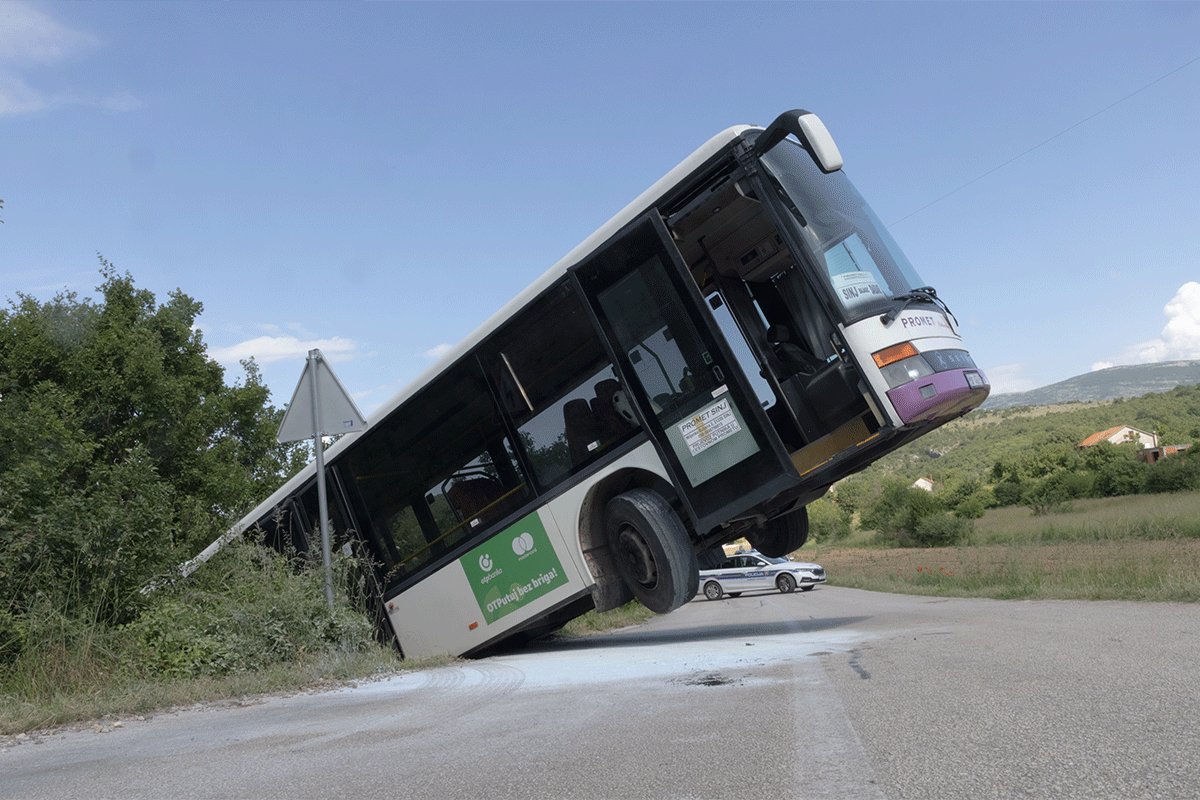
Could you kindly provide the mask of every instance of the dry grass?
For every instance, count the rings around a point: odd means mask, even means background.
[[[1098,541],[1082,543],[1016,544],[920,549],[882,549],[848,548],[828,550],[818,554],[832,584],[883,591],[934,595],[1006,598],[1111,599],[1200,602],[1200,539],[1175,539],[1152,541]]]
[[[639,624],[655,616],[655,614],[637,601],[633,601],[621,607],[602,613],[590,611],[570,621],[561,630],[559,634],[568,637],[583,636],[593,633],[608,631]]]
[[[1185,492],[1070,501],[1068,508],[1060,512],[1036,516],[1027,507],[1011,507],[991,510],[975,523],[971,544],[1104,541],[1140,539],[1200,538],[1200,492]]]
[[[50,728],[90,720],[111,720],[152,714],[165,709],[235,700],[246,703],[259,696],[334,688],[349,683],[372,680],[403,672],[430,668],[452,662],[447,658],[400,662],[388,648],[377,648],[361,653],[330,654],[315,660],[274,665],[259,671],[235,673],[227,676],[148,680],[121,674],[92,675],[86,685],[82,679],[71,681],[59,691],[45,692],[32,696],[10,692],[0,693],[0,735]],[[61,669],[70,670],[70,663]]]
[[[1200,493],[1180,493],[1074,501],[1068,511],[1038,516],[1025,507],[994,509],[977,522],[968,543],[959,547],[885,549],[871,546],[873,535],[859,532],[840,546],[815,548],[807,555],[826,566],[831,584],[876,590],[920,594],[1006,598],[1111,599],[1200,602]]]

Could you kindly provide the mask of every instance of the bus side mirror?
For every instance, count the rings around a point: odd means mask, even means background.
[[[822,171],[828,174],[841,169],[844,162],[835,141],[822,121],[814,114],[802,109],[795,109],[782,114],[765,129],[756,142],[756,151],[761,156],[781,141],[789,134],[795,135]]]

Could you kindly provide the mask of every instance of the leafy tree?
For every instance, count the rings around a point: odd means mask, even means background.
[[[1137,458],[1137,452],[1134,448],[1124,445],[1120,446],[1102,443],[1088,451],[1084,461],[1095,476],[1093,491],[1094,496],[1121,496],[1140,493],[1144,490],[1148,466]]]
[[[962,541],[971,530],[970,519],[939,510],[919,518],[909,540],[914,546],[931,547],[941,547],[952,546]]]
[[[993,488],[993,495],[998,506],[1011,506],[1020,503],[1025,491],[1025,487],[1019,479],[1014,476],[1010,476],[995,484]]]
[[[245,381],[227,387],[222,367],[208,357],[201,332],[194,326],[202,304],[176,290],[163,305],[101,258],[101,300],[82,299],[67,291],[44,303],[20,293],[0,315],[0,651],[9,641],[9,656],[35,607],[115,625],[134,618],[147,600],[139,589],[214,538],[237,514],[262,497],[301,464],[302,450],[274,442],[280,413],[267,404],[268,393],[253,363],[246,363]]]
[[[852,526],[850,513],[827,497],[823,497],[807,505],[809,524],[809,534],[812,539],[822,542],[829,542],[838,541],[849,536]]]
[[[881,539],[903,546],[939,546],[957,542],[970,528],[969,520],[952,517],[933,493],[911,487],[899,482],[890,482],[884,488],[877,500],[861,513],[861,523],[863,527],[877,531]]]
[[[1188,451],[1180,453],[1160,461],[1145,471],[1145,490],[1150,493],[1200,490],[1200,458]]]

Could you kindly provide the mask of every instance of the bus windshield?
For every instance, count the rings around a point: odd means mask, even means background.
[[[822,274],[820,278],[829,283],[840,304],[846,322],[852,322],[891,306],[890,300],[925,285],[882,223],[842,171],[824,175],[800,145],[786,139],[761,157],[784,202],[789,208]]]

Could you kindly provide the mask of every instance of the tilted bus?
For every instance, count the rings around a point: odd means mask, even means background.
[[[606,223],[379,411],[365,432],[338,440],[326,456],[331,525],[339,542],[361,550],[373,565],[379,611],[404,655],[478,654],[507,639],[547,631],[590,609],[610,610],[635,597],[655,612],[668,613],[697,594],[698,555],[743,535],[765,555],[785,555],[804,544],[808,528],[805,506],[825,493],[833,482],[984,402],[990,385],[963,345],[957,322],[933,288],[922,280],[844,173],[837,145],[816,115],[796,109],[766,127],[734,126],[713,137]],[[318,524],[314,467],[311,463],[232,529],[303,549]]]

